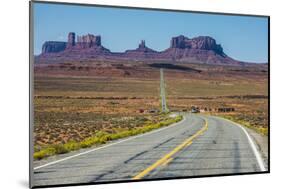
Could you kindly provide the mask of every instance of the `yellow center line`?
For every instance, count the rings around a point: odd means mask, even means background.
[[[170,158],[166,160],[162,165],[163,166],[167,166],[173,159],[174,158]]]
[[[162,157],[162,158],[158,160],[153,164],[142,171],[132,178],[133,180],[137,180],[142,178],[153,170],[162,165],[166,165],[171,161],[173,160],[172,156],[181,150],[185,147],[186,147],[192,144],[192,140],[193,140],[203,133],[205,131],[208,129],[208,123],[206,119],[204,119],[205,123],[203,128],[202,128],[193,135],[187,139],[182,143],[175,148],[170,152]]]

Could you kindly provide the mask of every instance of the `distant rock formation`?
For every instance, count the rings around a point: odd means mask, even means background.
[[[177,37],[173,37],[171,40],[171,43],[170,48],[190,49],[191,49],[210,50],[215,52],[218,54],[223,55],[223,50],[221,46],[221,45],[216,44],[216,40],[208,36],[201,36],[191,39],[188,38],[182,35],[181,35]]]
[[[147,47],[146,48],[145,41],[146,40],[141,40],[141,42],[138,47],[135,51],[144,52],[156,52],[156,51]]]
[[[173,48],[183,48],[181,49],[187,48],[186,41],[190,40],[188,38],[183,36],[184,35],[181,35],[177,37],[174,37],[171,39],[171,43],[170,47]]]
[[[142,49],[146,48],[145,44],[145,40],[141,40],[141,43],[139,44],[139,48]]]
[[[81,36],[77,36],[77,47],[80,48],[84,49],[89,48],[101,46],[101,37],[99,36],[95,36],[91,34],[86,34],[88,35]]]
[[[70,49],[74,47],[76,43],[75,38],[75,33],[74,32],[70,32],[68,35],[67,49]]]
[[[191,49],[210,50],[212,50],[217,53],[220,54],[224,53],[223,52],[221,45],[216,44],[216,41],[212,38],[208,36],[201,36],[191,39],[188,38],[182,35],[181,35],[177,37],[173,37],[171,40],[171,43],[170,48],[177,48],[186,49],[184,48]]]
[[[44,43],[42,47],[42,54],[49,53],[57,53],[65,50],[66,48],[66,42],[50,41],[48,41]]]
[[[120,56],[119,54],[119,57],[122,57],[124,59],[139,60],[154,59],[158,56],[157,55],[158,52],[152,49],[147,47],[144,40],[141,40],[141,41],[137,48],[133,50],[127,50]]]
[[[191,39],[182,35],[172,38],[170,42],[170,47],[163,51],[159,52],[147,47],[143,39],[135,50],[127,50],[122,53],[113,52],[102,46],[101,37],[102,36],[89,34],[81,36],[77,36],[77,42],[74,31],[68,34],[68,41],[66,42],[48,41],[43,44],[41,55],[35,57],[35,62],[40,63],[54,63],[70,61],[81,61],[98,60],[98,59],[120,61],[124,60],[141,61],[169,61],[186,62],[197,63],[220,64],[243,64],[245,63],[233,59],[227,56],[223,51],[221,45],[216,43],[215,39],[208,36],[200,36]]]

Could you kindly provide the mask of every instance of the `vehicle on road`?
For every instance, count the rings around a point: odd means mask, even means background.
[[[200,113],[200,111],[199,107],[192,106],[191,109],[191,113]]]

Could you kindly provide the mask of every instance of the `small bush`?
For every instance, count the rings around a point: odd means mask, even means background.
[[[56,154],[63,154],[69,152],[67,149],[68,148],[64,148],[66,147],[62,144],[57,144],[59,145],[55,145],[53,146],[55,150]]]
[[[42,159],[46,157],[52,156],[52,155],[56,154],[56,152],[55,148],[51,147],[49,147],[44,149],[43,149],[37,152],[35,152],[33,157],[35,158],[33,159]]]
[[[65,144],[64,143],[64,147],[65,147],[67,151],[71,151],[78,150],[80,148],[79,143],[72,141],[73,142],[69,142]]]

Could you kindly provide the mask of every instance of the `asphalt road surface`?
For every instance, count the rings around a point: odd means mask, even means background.
[[[165,88],[165,84],[164,77],[163,69],[161,67],[160,72],[160,92],[161,100],[162,112],[168,112],[168,110],[166,102]]]
[[[33,184],[37,186],[80,183],[88,183],[110,181],[115,181],[137,179],[148,179],[180,177],[221,174],[243,173],[267,171],[267,168],[264,164],[259,153],[252,140],[243,128],[232,122],[217,117],[198,115],[186,115],[182,121],[173,125],[140,135],[121,140],[115,141],[106,145],[96,148],[88,149],[87,151],[66,157],[38,166],[34,168],[34,179]]]

